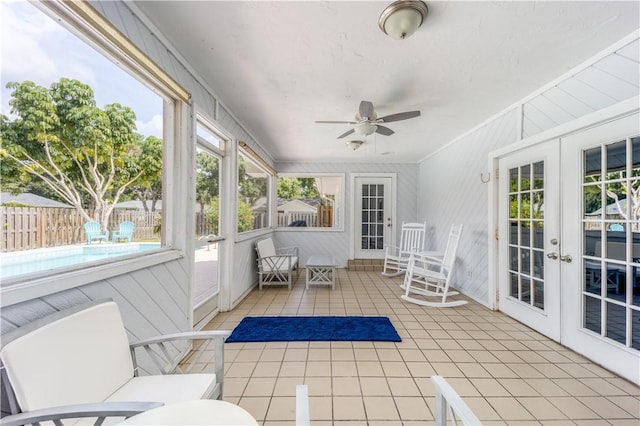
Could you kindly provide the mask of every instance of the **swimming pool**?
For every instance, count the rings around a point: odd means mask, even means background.
[[[118,244],[107,244],[79,246],[66,246],[0,254],[0,277],[4,279],[26,274],[50,270],[104,259],[118,257],[143,252],[160,248],[160,243],[122,243]]]

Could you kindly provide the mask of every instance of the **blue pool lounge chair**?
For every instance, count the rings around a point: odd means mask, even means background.
[[[133,222],[128,221],[124,221],[119,224],[119,231],[112,231],[112,241],[115,242],[122,239],[126,239],[130,242],[132,242],[133,234],[135,226]]]
[[[102,232],[101,227],[99,223],[95,221],[89,221],[84,224],[84,229],[87,239],[87,243],[90,244],[94,240],[103,240],[108,242],[109,238],[109,232],[107,231]]]

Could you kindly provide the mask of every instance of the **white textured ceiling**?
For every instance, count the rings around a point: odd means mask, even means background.
[[[289,1],[136,1],[136,6],[149,18],[265,149],[278,161],[325,161],[415,162],[632,32],[640,26],[640,2],[428,2],[429,14],[424,24],[412,37],[401,41],[392,39],[379,30],[377,20],[383,9],[392,2],[364,1],[349,2]],[[392,136],[370,135],[361,149],[352,152],[337,136],[350,129],[348,124],[315,124],[314,120],[353,120],[361,99],[373,102],[378,116],[419,109],[422,117],[387,124],[396,133]]]

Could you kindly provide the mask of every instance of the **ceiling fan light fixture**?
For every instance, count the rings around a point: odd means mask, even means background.
[[[358,149],[364,142],[361,140],[351,140],[346,143],[346,145],[354,151]]]
[[[381,30],[386,34],[395,39],[404,39],[410,37],[422,24],[426,18],[428,13],[427,5],[423,1],[417,0],[398,0],[386,7],[379,18],[378,24]]]
[[[364,122],[357,124],[355,127],[355,132],[360,135],[363,136],[367,136],[373,134],[376,130],[376,125],[372,123],[368,122]]]

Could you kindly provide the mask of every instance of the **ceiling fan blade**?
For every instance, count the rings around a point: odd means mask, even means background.
[[[381,134],[385,136],[389,136],[395,133],[394,132],[392,129],[391,129],[387,127],[379,125],[376,125],[376,131],[374,132]]]
[[[348,131],[339,136],[338,135],[338,139],[345,137],[355,132],[355,131],[356,130],[352,129]]]
[[[315,121],[315,123],[328,124],[357,124],[357,122],[351,121]]]
[[[369,101],[361,101],[359,108],[359,114],[360,118],[365,119],[363,118],[371,119],[374,115],[374,109],[373,104]]]
[[[420,116],[422,112],[418,111],[407,111],[409,112],[404,112],[388,115],[380,118],[375,121],[385,123],[404,120]]]

